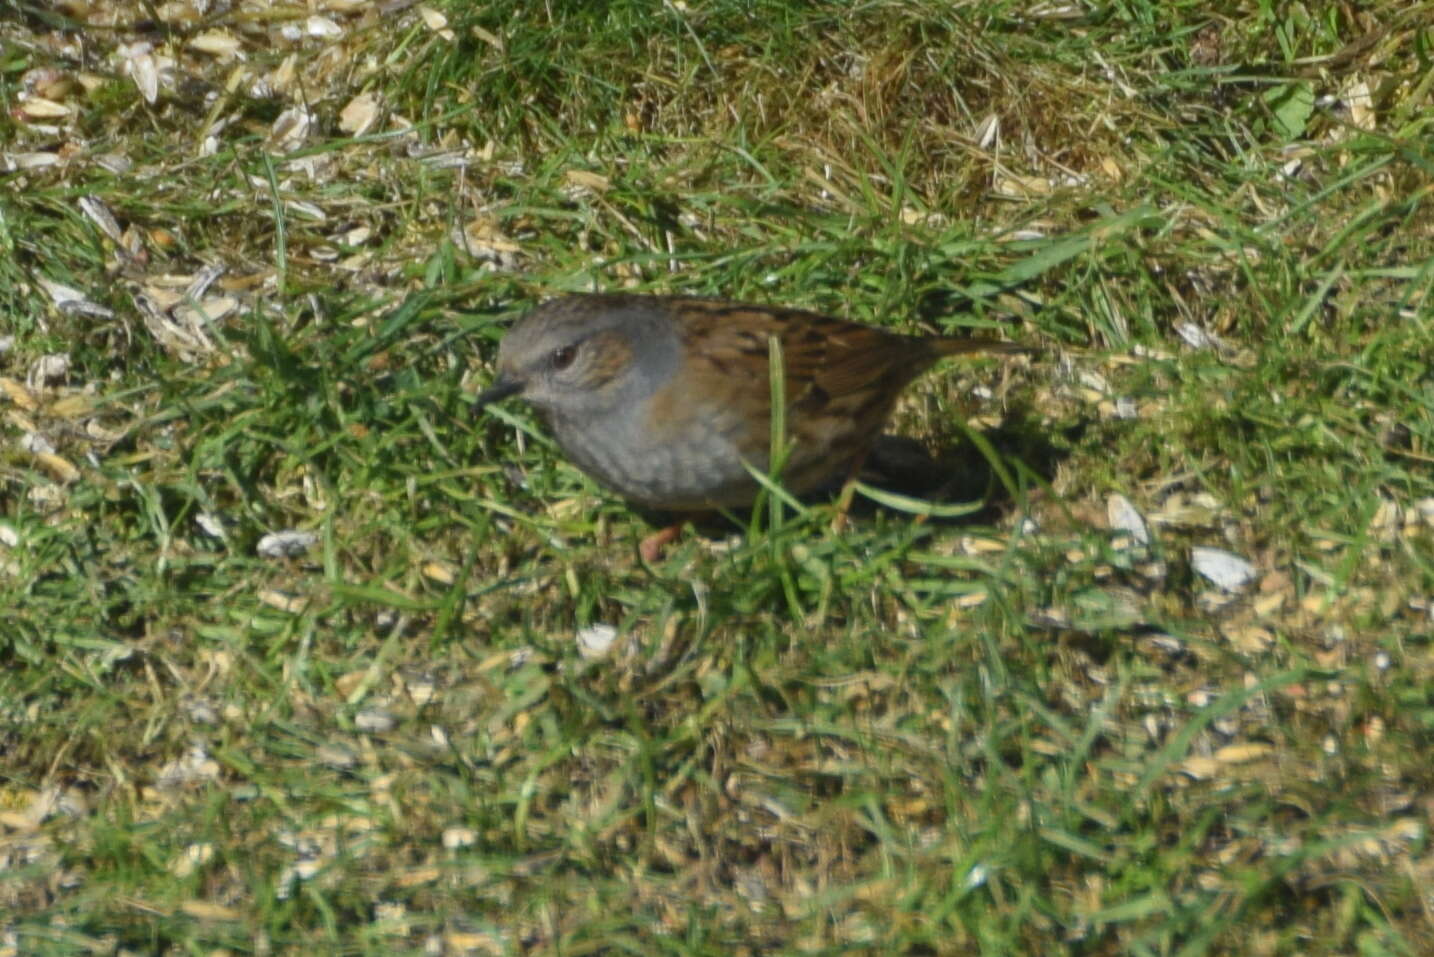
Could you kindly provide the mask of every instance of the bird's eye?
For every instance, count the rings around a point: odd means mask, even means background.
[[[574,360],[577,354],[577,347],[574,345],[570,345],[559,348],[553,352],[550,361],[554,370],[561,371],[569,367]]]

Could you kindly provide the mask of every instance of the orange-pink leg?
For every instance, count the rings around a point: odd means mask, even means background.
[[[680,536],[682,528],[687,523],[683,520],[661,529],[643,539],[639,544],[639,554],[643,561],[650,563],[655,563],[660,559],[666,546],[674,541]]]
[[[847,524],[849,511],[856,491],[855,486],[867,458],[864,452],[854,460],[850,468],[848,475],[843,484],[836,506],[836,510],[830,526],[833,532],[841,532]]]

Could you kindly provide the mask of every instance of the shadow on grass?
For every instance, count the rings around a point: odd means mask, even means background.
[[[1001,427],[982,433],[1007,475],[1021,474],[1014,489],[1001,479],[996,466],[970,441],[955,433],[931,446],[910,437],[883,433],[876,441],[861,472],[861,481],[880,489],[937,506],[972,503],[978,507],[958,516],[929,516],[924,520],[935,526],[993,525],[1011,513],[1027,491],[1049,483],[1068,452],[1052,441],[1048,426],[1026,411],[1009,412]],[[742,524],[717,512],[685,515],[638,508],[637,513],[656,528],[687,518],[699,533],[713,538],[743,530]],[[879,513],[911,518],[913,513],[884,505],[857,494],[847,514],[856,521],[871,519]],[[799,497],[805,505],[832,504],[841,493],[842,478],[839,474],[827,487]]]

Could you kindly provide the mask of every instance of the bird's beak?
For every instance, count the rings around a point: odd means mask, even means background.
[[[490,387],[477,395],[475,408],[480,409],[490,403],[499,401],[521,392],[527,383],[519,379],[510,377],[505,374],[500,374]]]

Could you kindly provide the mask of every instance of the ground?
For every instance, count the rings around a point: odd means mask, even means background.
[[[13,1],[0,4],[0,602],[0,954],[403,953],[1419,954],[1432,952],[1434,675],[1434,112],[1431,3],[780,3],[769,0],[528,4]],[[591,288],[699,294],[810,308],[899,330],[999,336],[1032,345],[1035,355],[949,361],[911,388],[892,425],[935,455],[950,487],[932,499],[872,491],[841,529],[828,502],[769,502],[687,534],[651,565],[635,553],[650,524],[568,465],[521,402],[475,411],[504,328],[543,297]]]

